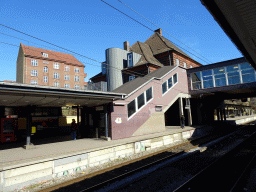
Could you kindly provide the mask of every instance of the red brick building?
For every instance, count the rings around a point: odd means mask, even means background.
[[[24,45],[21,42],[20,46],[17,60],[16,73],[16,82],[19,83],[50,86],[65,88],[69,88],[82,89],[85,83],[84,78],[88,75],[84,71],[85,66],[72,55],[64,53]]]
[[[157,29],[154,34],[150,37],[143,43],[138,41],[129,48],[129,42],[127,41],[124,42],[124,47],[123,51],[116,51],[116,57],[112,56],[112,63],[120,62],[114,66],[111,66],[111,63],[107,63],[106,68],[107,69],[105,73],[102,72],[89,79],[94,83],[105,81],[109,82],[108,71],[110,67],[116,67],[121,68],[122,72],[122,79],[118,78],[117,77],[116,81],[122,81],[122,85],[140,76],[144,76],[148,74],[165,66],[173,66],[178,65],[186,69],[190,68],[199,67],[203,65],[196,61],[176,46],[166,38],[162,36],[162,29]],[[110,56],[106,54],[106,60]],[[135,52],[137,56],[133,54]],[[128,56],[122,56],[126,54]],[[115,76],[111,78],[116,78]]]

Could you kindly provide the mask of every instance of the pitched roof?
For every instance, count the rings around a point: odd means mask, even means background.
[[[144,44],[146,43],[142,43],[138,41],[137,42],[133,44],[130,48],[130,51],[137,53],[141,55],[141,57],[138,62],[134,65],[135,67],[141,65],[143,65],[149,63],[156,65],[161,67],[165,65],[162,64],[154,57],[152,52],[149,46],[150,45]]]
[[[169,50],[174,50],[190,58],[190,56],[188,55],[172,43],[167,39],[159,34],[159,33],[156,32],[143,43],[145,43],[149,45],[154,55],[156,55],[165,52]]]
[[[102,77],[106,76],[106,74],[102,74],[102,72],[99,73],[94,76],[90,78],[91,80]]]
[[[117,93],[122,93],[129,94],[131,93],[145,83],[154,77],[156,78],[160,78],[162,77],[171,70],[175,68],[177,66],[164,66],[143,77],[138,77],[133,80],[126,83],[112,91],[112,92]]]
[[[72,55],[70,54],[53,51],[40,48],[38,48],[30,46],[24,45],[21,43],[20,45],[23,49],[25,56],[36,58],[40,58],[48,60],[51,60],[59,62],[63,62],[67,64],[77,65],[78,66],[85,67],[85,65],[83,64]],[[43,58],[42,53],[47,53],[48,55],[48,57],[44,57]]]

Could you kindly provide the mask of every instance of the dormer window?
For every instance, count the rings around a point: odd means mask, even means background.
[[[42,53],[43,58],[44,57],[48,57],[48,54],[46,53]]]
[[[132,53],[130,53],[127,55],[128,67],[128,68],[133,66],[133,57]]]

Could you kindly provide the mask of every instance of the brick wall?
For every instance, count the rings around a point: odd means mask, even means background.
[[[174,51],[172,53],[172,59],[173,57],[172,64],[173,62],[175,66],[176,64],[176,59],[179,59],[180,66],[184,67],[184,61],[187,65],[187,68],[191,68],[189,67],[192,66],[192,68],[199,67],[201,66],[200,63],[197,62],[182,55],[181,54]]]
[[[159,62],[166,66],[172,65],[171,64],[171,54],[168,53],[170,52],[165,52],[154,56]]]
[[[31,65],[31,61],[33,58],[26,57],[25,60],[25,68],[26,70],[24,71],[25,75],[25,82],[23,83],[30,84],[31,84],[31,80],[36,80],[38,83],[38,85],[53,86],[55,82],[59,82],[60,86],[60,87],[64,87],[64,84],[70,84],[70,88],[75,88],[75,85],[79,85],[81,89],[84,85],[84,67],[81,67],[72,65],[68,65],[71,69],[68,71],[64,71],[64,66],[66,66],[67,64],[59,62],[51,61],[40,59],[34,59],[38,61],[38,66],[33,66]],[[38,74],[37,76],[31,76],[31,70],[37,70]],[[54,69],[53,67],[54,63],[59,63],[59,69]],[[54,79],[54,73],[59,73],[59,79]],[[70,80],[64,80],[64,75],[70,75]],[[47,76],[48,78],[48,82],[43,82],[43,76]],[[48,67],[48,72],[43,72],[43,67]],[[75,76],[79,76],[79,82],[75,82]],[[75,73],[75,67],[79,68],[79,73]],[[49,63],[47,64],[42,62],[46,61]]]

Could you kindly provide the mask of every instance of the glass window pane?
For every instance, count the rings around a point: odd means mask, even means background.
[[[145,103],[144,97],[144,93],[141,94],[141,95],[137,97],[138,109],[140,109]]]
[[[244,69],[240,72],[243,74],[248,74],[256,72],[254,70],[254,69]]]
[[[221,86],[226,86],[226,78],[225,77],[223,78],[216,78],[215,76],[215,85],[216,87]]]
[[[231,72],[238,71],[238,65],[234,65],[232,66],[228,66],[227,68],[227,72]]]
[[[146,91],[146,97],[147,103],[152,97],[152,87],[150,88]]]
[[[164,94],[167,90],[167,83],[165,81],[162,85],[162,94]]]
[[[252,74],[250,74],[242,75],[243,83],[246,83],[255,82],[255,76],[253,72]]]
[[[213,73],[216,74],[225,74],[225,72],[224,68],[215,68],[217,69],[213,69]]]
[[[204,80],[204,77],[211,76],[212,76],[212,70],[208,70],[206,71],[202,71],[202,74]]]
[[[202,71],[203,83],[203,87],[205,88],[209,88],[213,87],[213,81],[212,70],[208,70],[206,71]]]
[[[213,80],[205,80],[207,81],[203,81],[203,84],[204,88],[209,88],[213,87]]]
[[[172,77],[168,79],[168,88],[171,88],[172,86]]]
[[[135,100],[131,101],[128,105],[128,117],[129,117],[136,112],[135,104]]]
[[[177,83],[177,74],[173,75],[173,80],[174,84]]]
[[[197,73],[193,73],[191,74],[192,78],[192,82],[202,81],[201,80],[201,76],[200,72],[195,72]]]
[[[253,67],[248,63],[242,63],[244,64],[240,64],[240,66],[241,70],[246,69],[253,69]]]
[[[228,77],[228,81],[229,85],[235,84],[239,84],[240,82],[240,77],[238,76],[230,76],[232,77]]]
[[[193,90],[199,89],[203,88],[201,86],[201,82],[194,82],[196,83],[192,83]]]

